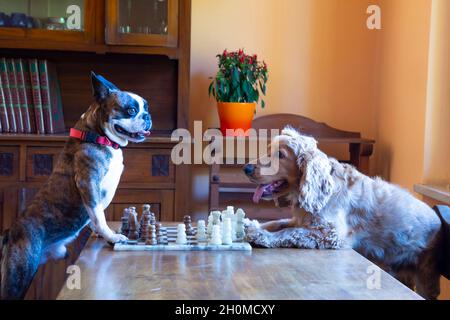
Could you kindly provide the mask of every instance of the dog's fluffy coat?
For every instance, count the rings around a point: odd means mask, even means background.
[[[377,178],[371,178],[362,174],[349,164],[341,163],[325,154],[317,148],[317,143],[315,139],[300,134],[294,129],[288,127],[283,130],[281,135],[275,138],[280,145],[285,145],[294,153],[297,160],[298,171],[292,174],[300,174],[296,181],[298,185],[291,188],[287,196],[290,200],[297,215],[302,217],[299,221],[305,221],[304,217],[310,215],[331,224],[339,238],[345,245],[353,248],[388,271],[411,288],[415,286],[418,293],[427,298],[433,299],[438,296],[440,274],[438,264],[440,252],[441,223],[438,217],[431,208],[411,195],[406,190]],[[252,240],[264,246],[281,240],[276,237],[286,237],[286,233],[274,232],[270,236],[254,227],[249,229]],[[301,241],[310,242],[312,238],[306,233],[307,237]],[[329,236],[329,229],[325,229],[324,238]],[[305,223],[300,223],[295,227],[305,227]],[[283,228],[282,222],[275,230]],[[305,247],[301,243],[296,243],[296,246]],[[294,225],[283,223],[290,227]],[[254,183],[259,179],[253,178]]]

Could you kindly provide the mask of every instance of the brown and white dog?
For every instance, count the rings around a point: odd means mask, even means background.
[[[279,169],[275,174],[265,175],[263,163],[270,165],[270,161],[259,159],[245,166],[244,171],[251,181],[258,184],[254,197],[255,203],[261,199],[287,202],[291,204],[293,215],[292,219],[279,220],[251,228],[250,238],[259,245],[271,247],[273,242],[280,242],[280,237],[286,238],[289,233],[285,230],[307,229],[322,224],[326,226],[320,236],[328,238],[333,229],[344,246],[351,247],[389,272],[411,288],[415,287],[419,294],[429,299],[436,299],[440,290],[439,282],[440,276],[439,263],[440,255],[441,221],[434,211],[428,206],[414,197],[406,190],[377,178],[368,177],[357,171],[353,166],[339,162],[320,151],[314,138],[302,135],[294,129],[287,127],[272,142],[268,158],[279,160]],[[304,237],[303,240],[310,241],[312,237]],[[309,247],[298,242],[299,247]]]
[[[127,239],[123,235],[117,234],[110,229],[106,222],[104,212],[113,198],[123,170],[123,157],[121,147],[125,147],[129,142],[142,142],[149,133],[152,124],[146,100],[135,94],[122,91],[101,76],[92,73],[91,78],[95,101],[76,124],[49,179],[35,197],[30,205],[13,224],[2,240],[1,283],[1,299],[18,299],[23,298],[40,264],[50,257],[59,258],[66,254],[66,245],[74,239],[82,228],[90,222],[95,232],[110,242],[116,242]]]

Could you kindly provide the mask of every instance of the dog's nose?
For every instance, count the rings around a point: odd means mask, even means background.
[[[246,164],[248,165],[245,165],[244,169],[243,169],[246,175],[252,175],[254,173],[255,169],[255,165],[251,164]]]

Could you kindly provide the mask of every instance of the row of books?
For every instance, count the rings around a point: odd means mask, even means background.
[[[65,131],[61,94],[59,83],[57,75],[56,66],[47,60],[0,58],[0,132],[7,133],[31,133],[46,134],[61,133]]]

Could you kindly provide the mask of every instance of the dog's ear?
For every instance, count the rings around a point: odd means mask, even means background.
[[[107,80],[102,76],[101,75],[97,75],[93,72],[91,72],[91,81],[92,85],[93,95],[97,102],[101,102],[105,100],[113,91],[120,91],[119,88],[112,83]]]
[[[298,155],[305,152],[317,150],[317,142],[314,138],[309,136],[303,135],[291,126],[287,126],[283,129],[281,134],[288,137],[287,142],[288,146],[292,149],[294,153]]]
[[[331,173],[332,168],[327,156],[320,152],[315,152],[302,154],[298,160],[298,164],[302,175],[299,187],[299,205],[308,212],[315,214],[321,211],[324,206],[326,205],[334,190],[334,182]]]

